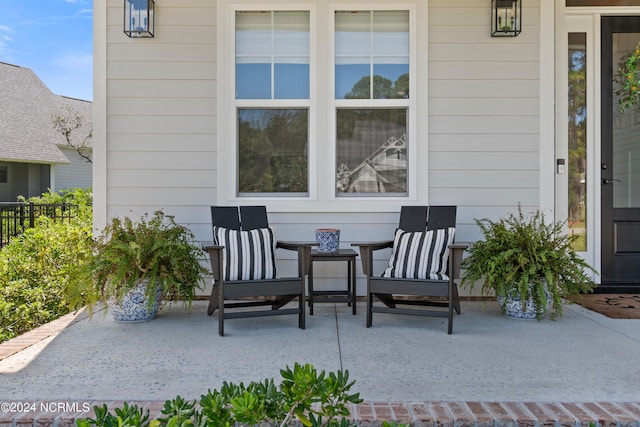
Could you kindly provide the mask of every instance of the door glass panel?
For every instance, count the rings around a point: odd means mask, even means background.
[[[640,49],[640,33],[613,33],[613,68],[614,72],[613,121],[613,201],[614,208],[640,208],[640,106],[634,102],[625,102],[629,94],[640,90],[640,72],[636,59],[636,49]]]
[[[586,237],[587,233],[586,224],[586,210],[587,156],[587,113],[586,72],[587,68],[586,43],[586,33],[569,33],[568,38],[568,185],[568,224],[572,233],[578,236],[573,245],[574,250],[581,251],[587,251]]]

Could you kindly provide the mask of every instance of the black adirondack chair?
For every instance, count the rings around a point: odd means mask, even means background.
[[[446,274],[448,278],[440,280],[391,277],[382,277],[373,273],[373,259],[375,251],[393,247],[394,240],[371,243],[355,243],[351,245],[359,247],[364,274],[367,278],[367,309],[366,326],[371,328],[373,313],[391,313],[424,316],[448,317],[448,334],[452,334],[453,322],[453,311],[461,312],[457,286],[457,282],[460,276],[460,266],[464,250],[469,246],[465,243],[454,243],[449,246],[449,254]],[[403,206],[401,210],[399,229],[408,232],[422,232],[430,230],[445,229],[456,226],[456,206]],[[376,300],[382,303],[373,305]]]
[[[216,226],[225,229],[217,231],[221,233],[230,230],[239,231],[262,230],[269,228],[265,206],[239,206],[227,207],[211,206],[212,224],[214,228],[214,243],[203,245],[203,249],[208,252],[211,264],[214,282],[207,313],[211,315],[218,310],[219,336],[224,336],[224,320],[226,319],[281,315],[298,315],[298,328],[305,329],[304,277],[306,273],[310,251],[310,245],[281,242],[276,242],[277,248],[298,251],[298,273],[297,277],[240,280],[228,280],[224,277],[229,277],[229,271],[225,272],[229,265],[224,264],[225,248],[215,237]],[[299,300],[295,307],[284,306],[295,299]],[[269,306],[269,308],[251,309],[251,307]],[[233,245],[240,242],[233,240]]]

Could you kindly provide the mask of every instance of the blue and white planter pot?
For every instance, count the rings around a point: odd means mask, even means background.
[[[315,229],[316,241],[318,244],[318,252],[337,252],[339,249],[340,233],[340,229],[326,228],[321,229]]]
[[[525,302],[523,310],[522,300],[517,296],[512,296],[504,297],[498,296],[497,299],[498,303],[502,309],[505,316],[516,319],[531,320],[536,319],[536,309],[532,298],[530,298]],[[547,304],[542,315],[544,316],[548,310],[550,302],[550,297],[547,293]]]
[[[147,282],[141,282],[138,286],[125,294],[121,301],[110,300],[109,305],[113,318],[117,322],[124,322],[128,323],[148,321],[156,317],[161,298],[161,290],[159,287],[155,300],[150,304],[146,294]]]

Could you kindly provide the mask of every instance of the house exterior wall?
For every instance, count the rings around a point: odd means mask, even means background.
[[[50,171],[50,166],[45,164],[7,162],[2,164],[8,166],[8,182],[5,184],[0,184],[0,201],[5,202],[16,202],[19,195],[26,198],[39,196],[48,190],[51,186]]]
[[[55,186],[55,191],[76,188],[90,188],[92,185],[92,164],[83,159],[75,150],[63,147],[59,147],[65,156],[69,159],[70,163],[68,164],[54,166]]]
[[[541,81],[541,69],[545,61],[540,16],[553,12],[553,4],[541,5],[541,0],[531,0],[524,3],[523,32],[516,38],[490,38],[489,33],[489,3],[475,0],[428,0],[428,45],[426,73],[417,77],[428,82],[428,107],[418,119],[425,120],[427,132],[419,139],[426,151],[427,172],[414,200],[379,201],[379,209],[339,208],[327,201],[318,201],[296,210],[294,202],[283,208],[267,199],[249,201],[268,206],[269,218],[282,240],[313,240],[313,229],[328,226],[341,228],[341,247],[349,247],[351,242],[390,238],[397,221],[401,204],[453,204],[458,206],[457,241],[474,241],[479,236],[473,218],[496,218],[522,204],[523,208],[553,207],[553,169],[551,156],[551,179],[541,168],[553,147],[553,138],[543,144],[544,96],[549,84]],[[219,154],[223,145],[236,143],[218,139],[217,91],[226,82],[218,80],[220,66],[217,62],[217,3],[213,0],[164,0],[156,5],[156,34],[154,39],[129,39],[122,33],[122,0],[94,1],[95,48],[94,141],[94,195],[96,227],[101,228],[110,217],[163,209],[191,228],[200,241],[211,240],[209,205],[228,203],[219,197],[222,187],[235,184],[219,181]],[[324,263],[317,273],[328,278],[343,276],[342,266]],[[297,265],[291,255],[281,254],[281,274],[294,271]],[[381,269],[389,254],[383,254],[376,261]],[[553,55],[553,23],[551,23],[551,59]],[[551,204],[547,195],[551,184]]]

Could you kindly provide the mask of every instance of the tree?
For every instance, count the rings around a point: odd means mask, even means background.
[[[92,137],[92,123],[88,121],[86,126],[82,126],[85,121],[84,116],[69,106],[65,106],[59,114],[53,116],[52,120],[54,128],[64,136],[66,141],[66,145],[76,151],[78,155],[88,162],[92,164],[92,152],[88,145]]]

